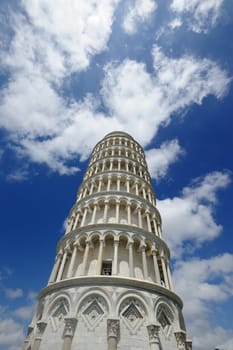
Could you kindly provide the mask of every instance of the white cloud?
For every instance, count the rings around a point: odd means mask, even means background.
[[[221,349],[231,350],[233,342],[233,333],[211,324],[212,316],[215,312],[214,306],[226,302],[233,297],[233,254],[227,253],[207,259],[200,259],[196,258],[188,261],[180,261],[176,263],[173,275],[173,279],[176,291],[182,298],[184,302],[185,319],[187,320],[189,334],[193,336],[193,346],[198,350],[215,349],[217,346]]]
[[[19,157],[26,157],[34,162],[47,164],[49,168],[62,174],[71,174],[79,170],[77,166],[69,164],[79,155],[82,160],[87,158],[93,146],[104,134],[114,130],[126,130],[144,145],[148,145],[157,132],[160,126],[168,124],[173,114],[189,106],[193,103],[201,103],[204,97],[210,94],[220,98],[226,93],[230,80],[226,72],[219,67],[215,62],[186,55],[180,58],[167,57],[158,46],[154,46],[152,54],[154,63],[154,72],[150,74],[143,63],[127,59],[119,64],[110,64],[106,66],[101,93],[107,112],[98,112],[99,101],[88,95],[81,101],[70,100],[59,94],[56,85],[63,73],[52,72],[49,63],[42,58],[38,58],[34,47],[35,43],[40,47],[39,40],[35,40],[34,31],[44,35],[41,27],[40,16],[42,9],[38,3],[24,2],[35,26],[32,30],[29,24],[18,24],[19,29],[8,53],[6,61],[11,70],[12,77],[0,94],[0,109],[1,119],[0,126],[8,132],[13,145],[11,145]],[[48,37],[53,36],[56,20],[52,18]],[[72,71],[72,65],[61,70],[67,73]],[[46,1],[47,17],[52,10]],[[103,6],[107,3],[102,1],[98,6]],[[13,172],[12,179],[19,178]],[[90,5],[86,5],[90,16]],[[110,13],[112,19],[113,1]],[[68,29],[64,29],[64,37]],[[27,46],[24,40],[28,40]],[[79,69],[76,65],[74,69]]]
[[[184,152],[180,146],[177,139],[176,141],[176,139],[169,142],[166,142],[161,145],[160,148],[156,148],[150,149],[145,152],[148,165],[150,174],[152,178],[154,178],[158,180],[166,175],[167,172],[170,165],[178,160],[179,156],[181,156]]]
[[[171,10],[175,12],[179,16],[177,20],[180,21],[180,16],[182,16],[183,22],[184,20],[190,29],[196,32],[205,32],[211,27],[215,26],[221,14],[221,8],[224,0],[173,0],[171,4]],[[171,22],[176,23],[173,21],[177,19],[175,19]]]
[[[198,178],[189,186],[183,189],[180,197],[169,198],[162,200],[158,200],[158,208],[160,211],[163,218],[163,229],[165,238],[172,251],[172,257],[178,257],[190,249],[192,250],[196,248],[202,243],[206,241],[211,240],[218,236],[223,227],[215,222],[214,213],[214,205],[217,201],[216,195],[219,190],[227,187],[230,182],[230,177],[228,173],[218,172],[214,172],[207,175],[203,178]],[[191,246],[184,243],[191,242]]]
[[[35,310],[35,308],[36,306],[34,302],[32,305],[25,306],[17,308],[13,313],[13,316],[18,318],[22,320],[29,320],[33,317]]]
[[[150,18],[153,12],[156,10],[157,6],[156,2],[153,0],[135,0],[134,4],[129,7],[128,11],[125,16],[123,22],[123,27],[126,33],[130,34],[134,34],[137,30],[139,25],[141,26],[142,23],[148,21]]]
[[[9,288],[5,288],[4,291],[7,298],[13,299],[18,298],[22,296],[23,296],[23,292],[22,289],[18,288],[14,289]]]
[[[10,318],[6,318],[4,319],[0,319],[0,346],[4,346],[4,349],[12,350],[17,350],[21,349],[24,337],[23,333],[23,329],[21,325]]]
[[[29,21],[21,14],[13,14],[13,28],[15,35],[11,44],[10,55],[6,55],[5,59],[5,63],[14,70],[33,71],[37,70],[49,80],[59,79],[72,72],[79,71],[87,68],[93,55],[99,53],[107,48],[107,43],[111,33],[114,12],[119,0],[94,0],[88,1],[82,0],[78,2],[74,0],[58,0],[55,2],[49,2],[45,0],[40,1],[22,0],[22,5],[23,9],[27,14]]]
[[[190,55],[186,55],[180,58],[172,58],[165,55],[158,46],[154,45],[152,53],[154,62],[154,71],[152,75],[148,73],[145,64],[127,59],[120,64],[111,64],[106,67],[106,76],[103,82],[103,87],[102,91],[105,104],[108,108],[111,115],[115,116],[121,125],[123,130],[130,132],[141,144],[146,145],[151,141],[160,126],[168,124],[175,112],[177,113],[194,103],[201,104],[204,98],[210,94],[212,94],[218,98],[223,97],[227,90],[230,80],[226,72],[219,67],[216,63],[208,59],[200,59]]]

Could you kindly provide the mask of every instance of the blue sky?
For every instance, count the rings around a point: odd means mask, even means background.
[[[0,41],[0,194],[1,217],[0,292],[0,350],[17,350],[21,348],[25,333],[34,311],[37,293],[46,285],[54,260],[57,241],[64,233],[64,222],[73,203],[93,146],[107,133],[116,130],[127,131],[144,146],[158,200],[158,207],[162,215],[164,236],[171,250],[173,278],[176,291],[184,300],[184,313],[189,336],[193,338],[193,347],[197,350],[213,349],[218,346],[222,350],[233,350],[233,237],[232,213],[233,201],[232,167],[233,132],[232,107],[233,43],[231,39],[233,31],[233,0],[119,0],[59,0],[55,1],[39,0],[1,0],[0,19],[1,24]]]

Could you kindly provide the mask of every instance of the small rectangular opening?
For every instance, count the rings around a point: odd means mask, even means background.
[[[112,275],[112,261],[103,261],[102,266],[102,273],[100,274],[105,275]]]

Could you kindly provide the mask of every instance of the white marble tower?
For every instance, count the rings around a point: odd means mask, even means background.
[[[37,310],[28,331],[23,350],[92,350],[192,350],[192,342],[187,339],[182,313],[182,301],[173,290],[169,265],[170,253],[162,235],[161,217],[156,206],[156,200],[142,147],[129,135],[123,132],[112,132],[104,137],[95,147],[82,183],[79,188],[76,202],[70,210],[66,233],[57,244],[57,254],[48,285],[40,292]]]

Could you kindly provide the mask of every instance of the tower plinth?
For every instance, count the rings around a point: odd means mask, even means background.
[[[58,243],[55,261],[47,286],[40,292],[38,306],[24,344],[24,350],[34,349],[43,350],[59,349],[68,350],[87,350],[95,348],[97,350],[171,350],[178,349],[189,350],[193,347],[190,341],[186,341],[186,332],[182,314],[182,301],[173,289],[170,270],[170,251],[163,238],[161,217],[156,205],[156,198],[142,147],[129,135],[123,132],[114,132],[107,135],[94,147],[91,158],[82,182],[78,190],[76,202],[70,210],[66,232]]]

